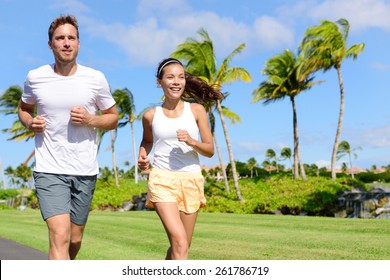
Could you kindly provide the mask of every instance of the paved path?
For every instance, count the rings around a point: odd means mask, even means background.
[[[38,250],[21,244],[10,240],[6,239],[0,237],[0,260],[47,260],[48,258],[47,254]]]

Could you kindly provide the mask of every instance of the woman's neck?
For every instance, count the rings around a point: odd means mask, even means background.
[[[173,110],[182,110],[184,106],[184,101],[180,99],[176,100],[165,100],[162,106],[164,109],[175,111]]]

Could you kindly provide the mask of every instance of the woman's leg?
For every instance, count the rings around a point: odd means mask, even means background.
[[[197,221],[198,212],[193,213],[189,213],[189,214],[184,212],[180,212],[180,217],[186,232],[187,236],[188,247],[190,247],[192,239],[193,234],[195,227],[196,219]]]
[[[171,246],[168,250],[166,259],[179,260],[183,260],[187,259],[188,255],[189,244],[186,229],[181,219],[181,215],[179,211],[176,203],[172,202],[160,202],[158,203],[154,203],[154,207],[162,222],[168,237]]]

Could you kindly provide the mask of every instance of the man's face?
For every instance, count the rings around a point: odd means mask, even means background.
[[[77,35],[77,30],[73,25],[69,24],[65,24],[60,26],[54,31],[53,35],[52,40],[48,42],[49,46],[52,50],[56,61],[56,63],[60,63],[67,64],[76,61],[76,57],[77,57],[80,44]]]

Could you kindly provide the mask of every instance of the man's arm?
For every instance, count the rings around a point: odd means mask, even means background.
[[[18,113],[19,119],[24,126],[30,130],[36,133],[40,133],[44,131],[46,127],[46,122],[43,117],[42,117],[38,115],[34,117],[35,104],[27,104],[20,100],[19,103],[18,109]]]
[[[101,115],[96,115],[90,114],[82,107],[75,107],[71,110],[70,114],[71,116],[71,120],[74,125],[80,126],[85,125],[105,130],[110,130],[115,129],[118,125],[118,114],[117,109],[115,105],[106,110],[103,110]]]

